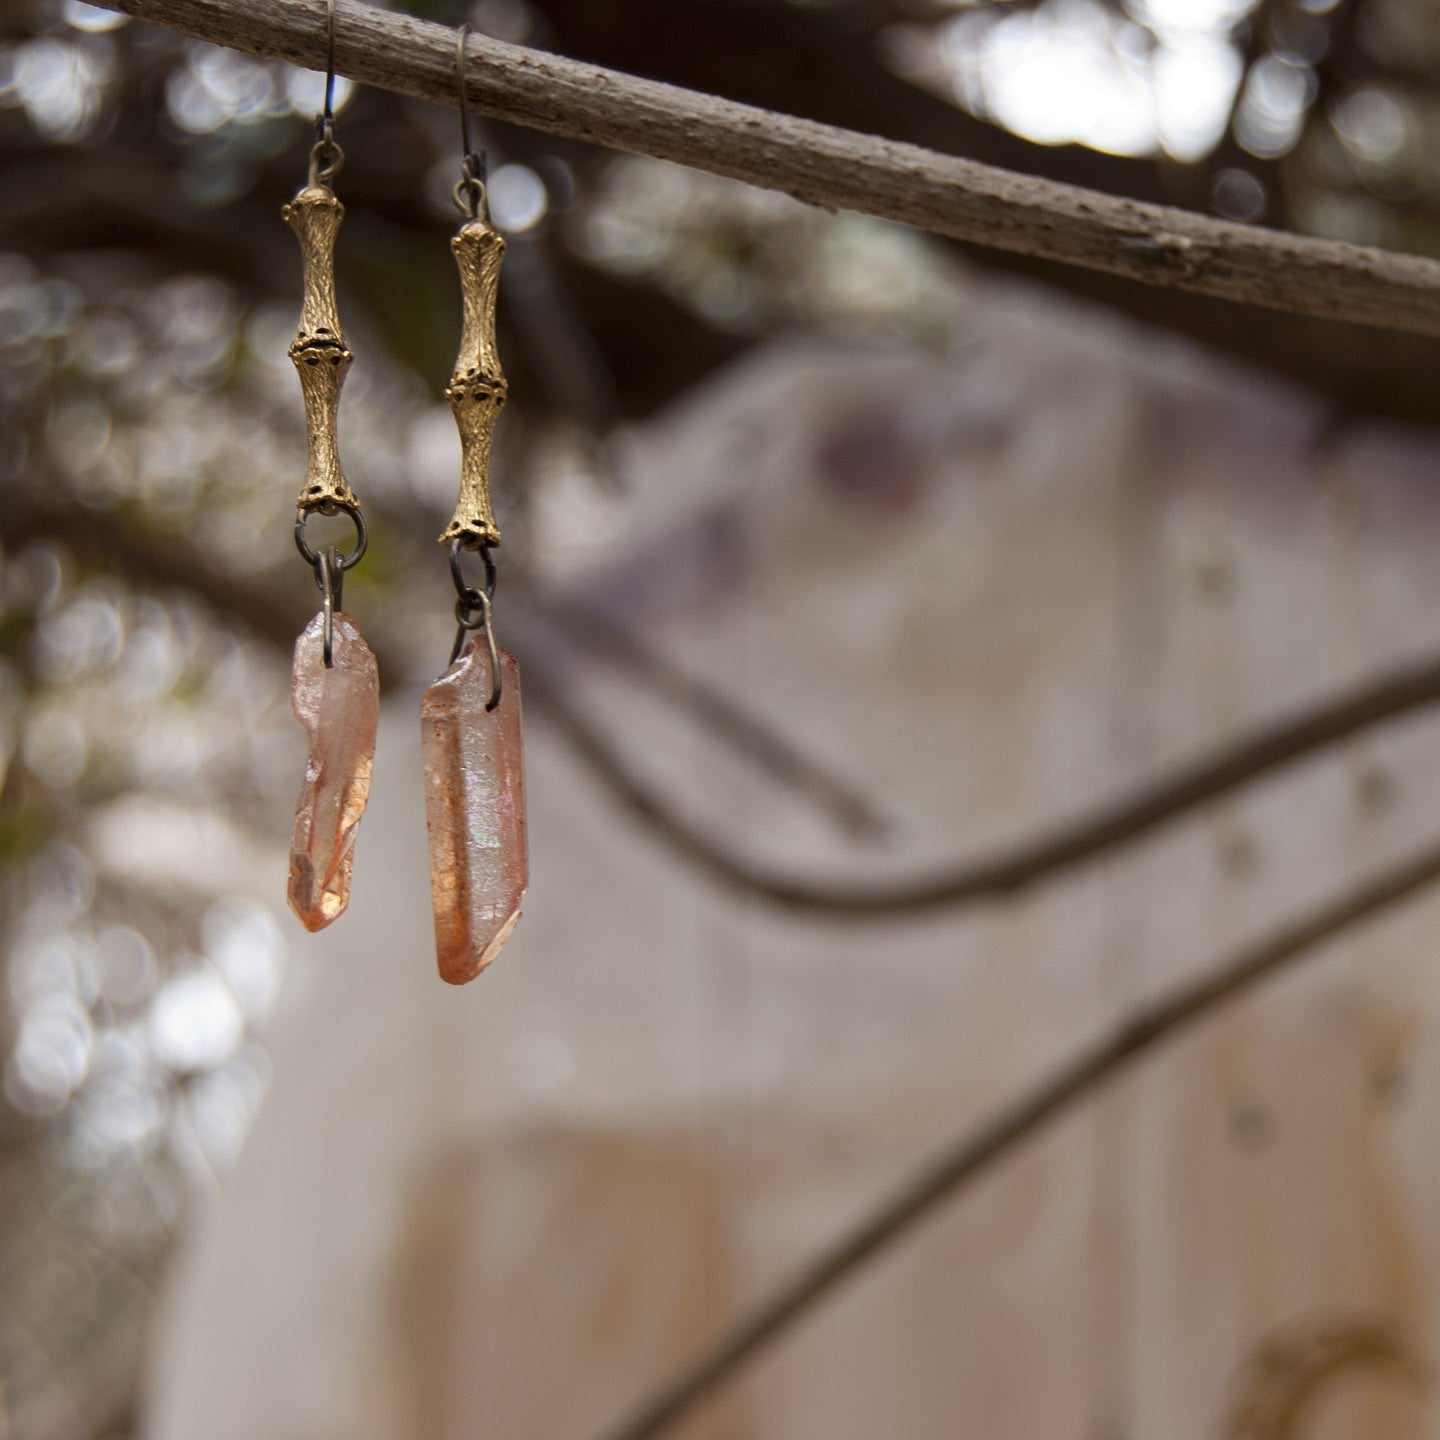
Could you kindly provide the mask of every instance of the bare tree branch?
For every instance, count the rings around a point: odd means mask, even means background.
[[[571,603],[549,602],[536,611],[543,620],[675,706],[774,779],[817,803],[841,826],[857,837],[876,838],[891,826],[867,795],[835,774],[716,687],[678,669],[625,628],[593,608]]]
[[[1047,830],[1032,839],[921,880],[906,879],[885,888],[780,877],[704,835],[635,772],[606,737],[532,664],[526,674],[527,697],[544,708],[564,737],[625,806],[672,850],[716,880],[782,908],[812,914],[881,919],[1007,897],[1143,836],[1178,817],[1279,768],[1382,723],[1440,701],[1440,656],[1383,676],[1333,700],[1267,726],[1151,786]]]
[[[474,35],[468,50],[467,94],[475,110],[533,128],[676,162],[787,193],[814,205],[858,211],[965,241],[1171,288],[1294,313],[1440,336],[1440,262],[1247,226],[1032,177],[634,77]],[[445,105],[456,103],[454,30],[346,0],[337,3],[336,67],[353,80]],[[316,0],[108,0],[108,6],[206,40],[316,69],[324,66],[327,6]]]
[[[631,1417],[604,1432],[600,1440],[652,1440],[672,1427],[862,1267],[1047,1126],[1076,1107],[1160,1045],[1292,964],[1316,953],[1317,948],[1440,881],[1440,844],[1436,844],[1200,975],[1177,986],[1169,995],[1130,1014],[976,1129],[968,1129],[904,1185],[730,1328],[690,1367],[636,1408]]]
[[[545,50],[629,74],[643,76],[772,111],[782,111],[866,134],[879,135],[1011,170],[1156,203],[1178,203],[1152,158],[1111,155],[1076,143],[1040,144],[1024,138],[899,75],[885,63],[877,31],[889,25],[927,23],[908,0],[864,19],[853,4],[736,3],[732,0],[626,0],[622,4],[596,5],[593,0],[534,0]],[[927,19],[932,25],[955,17],[953,2]]]
[[[263,579],[214,566],[205,555],[163,533],[155,533],[117,513],[106,514],[103,525],[92,512],[72,503],[18,504],[11,502],[0,509],[0,546],[16,551],[38,540],[56,541],[95,570],[117,569],[131,582],[151,589],[175,588],[200,598],[218,615],[238,624],[258,638],[287,651],[317,603],[298,559],[289,571],[292,589],[280,589]],[[387,646],[376,644],[381,674],[387,685],[406,672],[405,663]]]

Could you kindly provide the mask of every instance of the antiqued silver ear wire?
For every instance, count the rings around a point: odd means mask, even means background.
[[[316,138],[310,157],[309,183],[313,185],[327,183],[343,165],[344,157],[343,151],[334,138],[335,131],[333,105],[335,77],[336,0],[327,0],[327,27],[326,74],[322,108],[315,121]]]
[[[487,181],[488,162],[484,151],[476,152],[472,147],[470,132],[465,68],[470,27],[468,23],[460,26],[457,37],[455,66],[462,145],[461,177],[453,189],[455,202],[461,213],[472,219],[489,220]]]

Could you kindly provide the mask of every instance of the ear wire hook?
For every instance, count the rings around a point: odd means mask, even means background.
[[[311,185],[326,184],[340,169],[344,159],[343,151],[334,138],[334,115],[336,0],[327,0],[327,29],[326,74],[323,107],[315,122],[316,140],[311,152],[309,181]]]
[[[327,0],[327,39],[326,80],[322,118],[324,125],[333,131],[333,104],[335,73],[334,63],[335,49],[335,28],[336,0]]]
[[[464,647],[467,632],[479,630],[484,633],[488,651],[491,685],[491,693],[484,708],[491,713],[499,706],[503,693],[503,683],[498,646],[494,628],[491,597],[482,590],[471,590],[472,599],[460,598],[455,607],[458,628],[449,663],[453,665]]]
[[[453,194],[458,208],[472,219],[488,219],[487,164],[485,155],[472,150],[465,78],[468,39],[471,27],[467,23],[460,26],[457,37],[455,71],[461,129],[462,151],[461,178],[454,188]]]

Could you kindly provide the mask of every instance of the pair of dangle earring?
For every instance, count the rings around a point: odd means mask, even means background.
[[[447,671],[426,690],[422,703],[422,748],[437,957],[441,978],[458,985],[474,978],[498,953],[516,925],[528,879],[518,666],[496,642],[493,605],[497,573],[492,551],[501,542],[490,502],[489,467],[494,428],[508,391],[495,343],[495,305],[505,242],[489,219],[482,161],[470,150],[464,88],[464,27],[457,50],[464,158],[456,198],[467,217],[451,242],[460,274],[464,314],[459,356],[447,391],[463,448],[460,499],[440,542],[449,547],[459,629]],[[375,658],[341,605],[343,578],[365,553],[366,529],[359,502],[340,469],[336,437],[339,393],[352,358],[341,333],[335,301],[333,246],[344,210],[328,184],[343,159],[332,130],[332,62],[307,184],[283,212],[302,245],[304,296],[300,326],[289,352],[300,376],[308,429],[308,469],[297,507],[296,544],[314,571],[323,607],[297,640],[292,686],[293,710],[310,737],[310,755],[296,813],[289,886],[289,904],[308,930],[322,929],[342,913],[348,902],[356,832],[368,797],[378,715],[378,673]],[[358,535],[352,551],[316,550],[305,540],[306,521],[313,513],[349,515]],[[466,579],[462,556],[477,550],[485,567],[479,587]]]

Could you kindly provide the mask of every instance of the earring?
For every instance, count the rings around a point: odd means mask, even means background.
[[[353,357],[343,338],[336,305],[332,250],[345,211],[329,184],[344,160],[334,136],[334,0],[330,0],[325,106],[317,121],[307,183],[281,213],[300,240],[304,293],[300,325],[288,352],[299,374],[307,422],[307,473],[298,499],[294,537],[301,556],[313,567],[323,606],[297,639],[292,676],[292,706],[310,738],[309,757],[295,815],[288,892],[289,904],[307,930],[318,931],[337,919],[348,904],[355,835],[368,798],[378,717],[378,673],[375,657],[342,607],[343,577],[365,554],[367,534],[359,502],[341,470],[337,447],[337,420],[340,391]],[[314,513],[329,516],[345,513],[357,529],[354,549],[342,554],[333,544],[316,551],[305,538],[306,521]]]
[[[493,604],[497,574],[492,550],[501,540],[491,509],[489,469],[493,432],[508,392],[495,341],[495,304],[505,240],[490,222],[483,160],[470,147],[464,68],[467,25],[460,29],[456,60],[462,134],[462,177],[455,188],[456,203],[466,217],[451,242],[463,291],[463,326],[459,352],[447,392],[463,447],[460,495],[455,513],[439,540],[449,548],[459,627],[447,671],[427,688],[422,703],[422,745],[438,968],[442,979],[457,985],[471,980],[494,959],[516,926],[528,880],[518,666],[496,642]],[[484,581],[477,588],[466,579],[462,558],[466,550],[478,551],[484,566]]]

